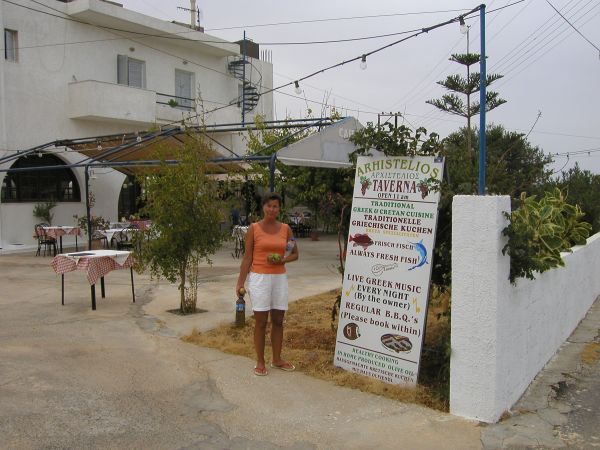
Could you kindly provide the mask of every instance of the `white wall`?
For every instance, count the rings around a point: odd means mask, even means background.
[[[579,323],[600,293],[600,279],[597,272],[600,265],[600,234],[589,237],[587,245],[575,247],[572,253],[564,254],[565,267],[555,269],[536,275],[536,280],[518,279],[516,287],[508,281],[510,260],[500,252],[507,241],[501,233],[507,222],[502,213],[510,210],[510,198],[506,196],[456,196],[453,203],[452,272],[452,303],[450,409],[451,414],[493,423],[516,402],[535,377]]]
[[[148,98],[156,98],[156,93],[175,95],[175,69],[193,73],[196,92],[202,95],[204,109],[208,110],[228,104],[237,98],[240,81],[228,72],[227,65],[231,58],[239,57],[239,46],[225,42],[200,45],[192,41],[141,36],[124,38],[122,33],[46,15],[0,1],[0,26],[18,31],[18,62],[9,62],[0,57],[0,157],[59,139],[70,139],[146,130],[155,125],[181,119],[181,110],[162,105],[149,105]],[[137,13],[97,0],[76,0],[70,4],[51,0],[39,0],[51,7],[74,15],[77,19],[121,29],[138,29],[150,34],[172,33],[176,36],[189,36],[193,39],[215,41],[219,39]],[[9,243],[33,245],[32,232],[35,221],[31,213],[35,203],[19,204],[0,204],[0,247]],[[96,203],[93,214],[113,219],[117,217],[118,197],[124,176],[115,172],[93,180]],[[120,53],[146,62],[146,90],[117,85],[117,57]],[[85,207],[83,203],[60,203],[54,210],[56,224],[71,224],[73,213],[83,214]],[[207,124],[241,122],[240,108],[233,106],[216,111],[205,118]],[[262,84],[267,88],[272,87],[273,69],[269,62],[253,60],[252,80],[258,80],[258,72],[262,73]],[[251,123],[255,114],[264,114],[270,121],[273,117],[273,93],[264,96],[255,110],[247,114],[246,121]],[[239,155],[245,153],[245,146],[237,133],[230,136],[218,135],[220,141],[232,146]],[[76,169],[83,201],[84,197],[83,170]],[[58,155],[69,163],[74,157],[57,149]],[[123,111],[123,102],[127,102],[132,111]],[[9,168],[12,163],[0,165],[2,169]],[[225,155],[229,152],[214,147]],[[0,183],[5,176],[0,172]]]

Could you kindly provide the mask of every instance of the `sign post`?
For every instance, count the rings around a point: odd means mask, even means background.
[[[415,385],[417,381],[431,275],[433,250],[438,215],[439,189],[432,189],[442,181],[444,159],[431,156],[403,157],[383,157],[359,157],[357,163],[347,253],[334,360],[335,365],[358,374],[370,376],[389,383]]]

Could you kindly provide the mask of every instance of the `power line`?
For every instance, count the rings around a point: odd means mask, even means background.
[[[293,45],[307,45],[320,44],[339,43],[356,41],[374,39],[393,36],[402,35],[418,31],[421,30],[419,28],[400,32],[378,35],[368,36],[364,37],[352,38],[329,40],[315,41],[287,42],[262,42],[258,45],[265,46]]]
[[[366,60],[367,57],[403,42],[434,30],[459,21],[459,17],[455,17],[446,21],[427,27],[423,28],[419,31],[413,34],[358,56],[321,69],[302,77],[298,78],[292,82],[286,83],[277,87],[269,89],[260,93],[263,95],[276,91],[285,87],[293,85],[299,86],[299,82],[303,81],[330,70],[358,60]],[[480,7],[478,6],[470,11],[460,17],[466,17],[478,11]],[[205,113],[210,113],[224,108],[228,106],[223,106],[209,111],[205,111]],[[197,114],[191,118],[198,117],[198,114]],[[520,0],[518,3],[525,0]],[[177,123],[175,121],[171,123]]]
[[[579,34],[582,37],[591,45],[597,50],[600,52],[600,48],[593,43],[578,30],[568,19],[564,16],[547,0],[546,1],[556,12],[558,14]]]
[[[194,30],[175,32],[168,34],[159,34],[138,32],[100,25],[98,25],[69,17],[60,16],[44,11],[15,3],[10,0],[1,0],[7,3],[43,14],[69,21],[112,31],[134,34],[138,37],[145,37],[187,41],[207,44],[211,43],[218,44],[233,44],[224,40],[203,40],[177,36],[172,36],[198,32]],[[258,42],[259,45],[266,46],[293,45],[308,45],[338,43],[349,42],[364,40],[377,39],[394,36],[412,33],[421,29],[413,29],[413,30],[391,33],[350,38],[328,40],[312,41],[288,42]],[[93,43],[122,39],[127,38],[110,38],[94,40],[68,42],[53,44],[44,44],[32,46],[22,46],[21,49],[25,49],[47,47],[65,45],[71,45]],[[29,0],[35,3],[65,15],[66,13],[34,0]],[[490,13],[509,6],[525,1],[521,0],[495,10],[487,11]],[[458,10],[447,10],[450,11],[466,11],[463,9]],[[437,11],[441,13],[445,11]]]
[[[495,63],[492,70],[503,72],[507,72],[513,67],[520,64],[524,60],[526,60],[529,54],[546,46],[562,34],[564,29],[561,32],[562,25],[557,18],[550,18],[526,38],[522,41],[520,45],[516,47]],[[594,0],[589,0],[582,6],[578,6],[585,0],[580,0],[570,7],[568,11],[573,18],[578,14],[583,13],[579,19],[587,14],[581,12]],[[520,50],[514,51],[523,44],[525,44]]]
[[[538,53],[536,58],[522,61],[518,64],[509,70],[513,71],[526,64],[521,69],[509,78],[505,78],[500,82],[499,87],[504,85],[511,81],[517,76],[552,50],[571,35],[566,35],[566,36],[542,53]],[[599,10],[597,13],[590,17],[586,21],[582,23],[583,26],[592,20],[600,14]],[[557,37],[558,37],[569,30],[565,28]],[[546,47],[551,42],[546,43],[542,48]],[[592,7],[593,10],[597,5]]]
[[[387,17],[419,15],[467,11],[466,9],[451,9],[449,10],[425,11],[417,12],[397,13],[359,16],[343,17],[320,19],[315,19],[296,21],[277,22],[273,23],[256,24],[205,29],[207,31],[215,31],[241,29],[275,26],[297,24],[314,23],[336,21],[376,18]]]

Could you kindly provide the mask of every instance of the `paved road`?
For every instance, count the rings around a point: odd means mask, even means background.
[[[131,303],[128,271],[116,271],[107,276],[107,299],[99,299],[97,312],[90,309],[89,288],[79,272],[66,276],[66,305],[61,307],[59,280],[49,267],[49,257],[0,255],[0,447],[14,449],[91,448],[142,449],[346,449],[481,448],[478,424],[413,405],[404,404],[341,387],[297,373],[273,372],[267,377],[253,377],[251,360],[184,343],[177,337],[195,326],[203,329],[232,316],[232,296],[237,262],[225,251],[215,257],[215,270],[206,268],[200,306],[210,312],[183,319],[163,311],[177,306],[178,293],[175,287],[154,282],[143,276],[137,277],[138,303]],[[291,285],[296,286],[299,296],[330,289],[340,282],[335,270],[335,241],[301,244],[303,263],[290,270]]]

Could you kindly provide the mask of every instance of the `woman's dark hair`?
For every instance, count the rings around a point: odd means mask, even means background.
[[[262,199],[261,206],[263,206],[267,203],[272,200],[277,200],[279,204],[280,208],[282,205],[282,199],[280,195],[274,192],[270,192],[270,193],[264,195]]]

